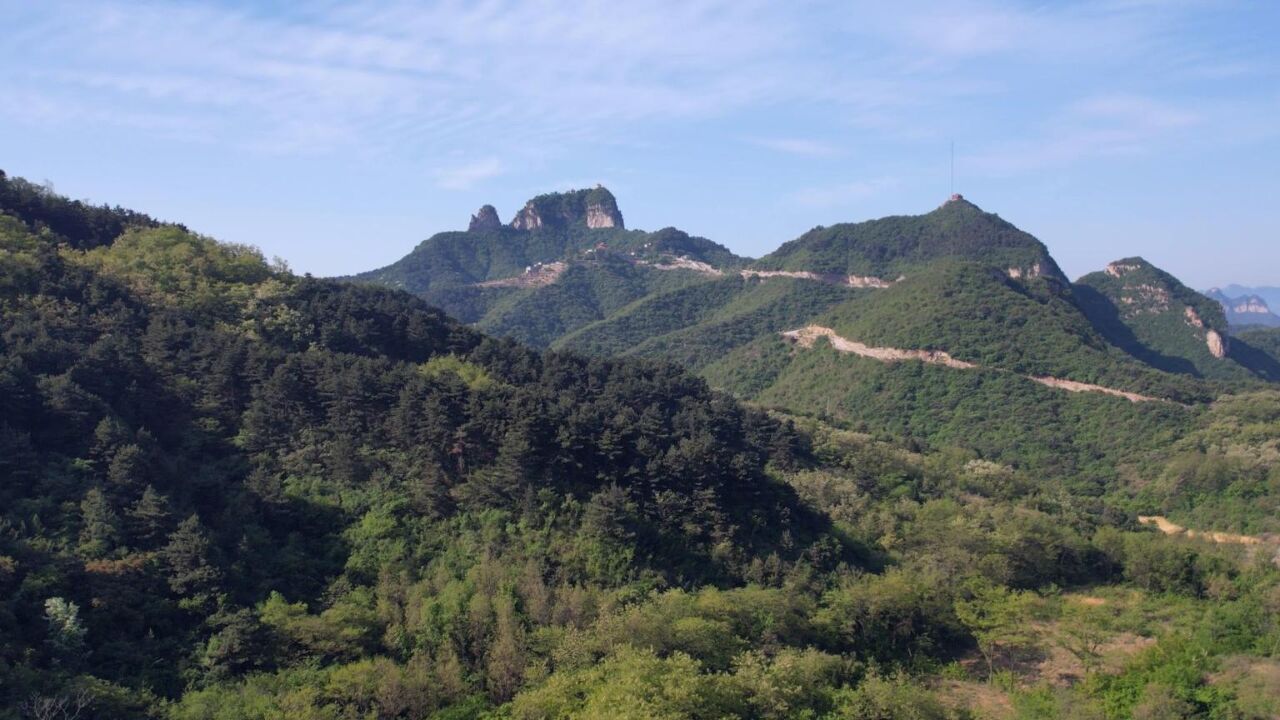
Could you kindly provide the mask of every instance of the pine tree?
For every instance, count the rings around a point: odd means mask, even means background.
[[[222,575],[211,560],[212,546],[207,534],[196,515],[192,515],[181,523],[171,535],[168,543],[160,552],[168,568],[168,583],[172,591],[200,605],[207,603],[217,591]]]
[[[167,498],[156,491],[153,486],[147,485],[141,497],[128,512],[130,536],[143,547],[153,547],[163,539],[171,526],[172,519]]]
[[[86,494],[81,503],[81,529],[79,541],[79,550],[85,556],[91,558],[101,558],[115,548],[120,541],[119,519],[103,492],[98,487],[93,487]]]
[[[110,486],[124,490],[137,487],[146,481],[145,473],[146,469],[145,455],[142,449],[136,444],[129,444],[121,447],[114,454],[109,465],[107,475]]]

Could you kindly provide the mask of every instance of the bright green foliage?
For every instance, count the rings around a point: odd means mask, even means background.
[[[44,613],[48,633],[47,642],[55,662],[66,664],[77,664],[85,652],[85,636],[87,631],[80,619],[78,605],[60,597],[51,597],[44,602]]]
[[[1001,586],[982,581],[970,583],[969,591],[970,597],[958,600],[955,605],[956,618],[972,634],[986,663],[989,677],[994,674],[994,661],[998,653],[1025,650],[1034,645],[1035,639],[1030,626],[1033,616],[1035,595],[1024,591],[1010,590]]]

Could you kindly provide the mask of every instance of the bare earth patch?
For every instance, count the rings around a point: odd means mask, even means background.
[[[522,275],[476,283],[475,287],[512,287],[529,288],[546,286],[555,282],[558,278],[568,267],[567,263],[558,261],[550,263],[531,266]]]

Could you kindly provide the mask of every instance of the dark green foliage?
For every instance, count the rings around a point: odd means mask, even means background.
[[[90,249],[111,243],[129,227],[158,227],[160,223],[147,215],[118,207],[94,206],[82,201],[70,200],[53,192],[50,188],[32,183],[21,178],[11,178],[0,170],[0,214],[7,214],[23,222],[29,231],[37,233],[47,230],[60,240],[78,249]]]
[[[1226,316],[1220,303],[1187,287],[1171,275],[1140,258],[1126,258],[1112,263],[1110,272],[1095,272],[1080,278],[1075,285],[1077,303],[1096,328],[1114,345],[1147,364],[1165,371],[1215,379],[1240,380],[1256,377],[1267,380],[1280,380],[1275,361],[1268,362],[1244,343],[1235,349],[1228,338]],[[1227,357],[1219,358],[1210,353],[1207,334],[1215,331],[1227,345]]]
[[[895,216],[859,223],[816,228],[760,259],[754,266],[763,269],[802,271],[878,277],[890,281],[941,259],[969,260],[1002,270],[1017,268],[1025,274],[1041,275],[1065,286],[1067,282],[1043,245],[1033,237],[993,214],[987,213],[967,201],[957,200],[945,204],[932,212],[918,216]]]
[[[539,347],[549,346],[556,340],[584,326],[611,316],[633,301],[672,288],[696,282],[699,276],[687,271],[662,271],[636,265],[617,255],[603,253],[601,258],[592,262],[573,265],[553,284],[521,292],[498,301],[476,323],[476,327],[488,333],[511,338]]]
[[[404,684],[451,688],[418,707],[439,707],[476,691],[501,700],[522,686],[531,615],[548,625],[561,613],[586,613],[605,594],[628,587],[731,585],[858,560],[858,544],[833,538],[827,520],[764,471],[770,461],[791,465],[805,449],[788,425],[738,405],[671,364],[537,353],[512,342],[486,339],[403,292],[296,277],[270,269],[256,253],[169,228],[126,231],[116,243],[85,252],[56,251],[52,242],[13,222],[1,226],[0,394],[4,508],[0,523],[0,665],[20,669],[2,691],[6,708],[32,693],[62,698],[91,675],[98,709],[119,693],[124,707],[146,706],[149,692],[174,698],[205,683],[315,659],[341,664],[389,652],[404,663],[417,653],[434,669]],[[452,592],[472,611],[413,620],[413,635],[384,640],[394,620],[384,611],[436,597],[443,604]],[[497,591],[510,567],[519,569],[520,602]]]

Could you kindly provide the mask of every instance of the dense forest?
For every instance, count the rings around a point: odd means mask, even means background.
[[[1240,533],[1271,533],[1280,492],[1280,396],[1264,389],[1221,398],[1205,411],[1172,405],[1138,419],[1176,432],[1127,435],[1123,464],[1095,484],[1080,454],[1060,476],[1052,463],[1001,463],[945,440],[993,417],[966,417],[923,447],[742,404],[667,360],[591,357],[488,337],[402,291],[296,276],[247,247],[223,243],[137,213],[66,200],[41,187],[0,175],[0,718],[405,718],[1268,718],[1280,713],[1280,579],[1270,538],[1215,543],[1142,526],[1139,513],[1201,519]],[[758,294],[751,305],[761,322],[787,317],[794,291],[827,298],[811,286]],[[1084,405],[1079,448],[1104,442],[1109,422]]]

